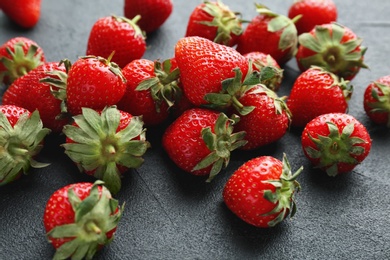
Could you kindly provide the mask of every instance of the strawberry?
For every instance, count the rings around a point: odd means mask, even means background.
[[[262,156],[254,158],[246,162],[238,168],[228,180],[223,190],[223,198],[227,207],[242,220],[254,226],[264,228],[272,227],[283,221],[289,214],[291,218],[296,213],[296,205],[294,199],[294,194],[300,190],[300,184],[295,180],[303,169],[302,167],[292,174],[290,165],[284,153],[283,162],[271,156]]]
[[[366,87],[364,95],[364,99],[363,103],[364,105],[364,109],[369,118],[374,122],[378,124],[385,124],[390,128],[390,75],[386,75],[371,83]]]
[[[181,38],[175,45],[175,57],[180,73],[180,79],[183,85],[184,94],[193,105],[198,106],[209,103],[204,98],[207,93],[219,93],[222,89],[222,81],[235,75],[234,68],[239,68],[245,77],[248,69],[248,61],[242,55],[232,48],[227,46],[216,43],[204,38],[195,36]]]
[[[112,52],[116,54],[112,57],[111,61],[117,63],[122,68],[132,60],[141,58],[144,54],[146,50],[145,36],[137,24],[140,17],[138,16],[131,20],[124,17],[112,16],[107,16],[99,19],[95,22],[90,31],[87,47],[86,54],[91,55],[105,57],[109,57]]]
[[[172,66],[169,59],[163,62],[157,61],[154,62],[146,59],[138,59],[131,62],[123,68],[122,72],[127,81],[127,87],[124,95],[117,105],[119,109],[128,112],[133,115],[142,115],[145,125],[156,125],[166,120],[169,114],[167,109],[174,105],[174,103],[178,95],[181,95],[182,90],[178,85],[179,71],[177,68],[172,71]]]
[[[297,45],[298,41],[297,36],[297,32],[294,21],[285,16],[273,12],[264,6],[256,3],[256,11],[259,13],[250,22],[238,40],[237,51],[243,54],[256,51],[271,55],[276,60],[278,64],[282,66],[294,56],[297,49]]]
[[[44,211],[43,220],[47,238],[56,250],[53,259],[92,259],[98,250],[113,240],[119,222],[121,218],[124,206],[118,206],[118,201],[113,199],[109,191],[100,180],[92,184],[86,182],[70,184],[55,191],[48,200]]]
[[[34,41],[28,38],[24,37],[15,37],[10,39],[2,45],[0,47],[0,83],[2,82],[8,85],[21,76],[27,74],[31,70],[35,68],[45,62],[45,58],[44,53],[41,47]]]
[[[133,116],[130,114],[119,110],[113,106],[107,107],[101,111],[96,111],[87,107],[82,109],[82,114],[74,117],[74,123],[71,125],[64,125],[63,132],[66,136],[66,143],[62,145],[65,149],[65,153],[77,164],[80,170],[86,173],[104,181],[108,189],[115,195],[121,188],[121,175],[130,168],[137,168],[141,166],[143,162],[143,156],[149,146],[145,136],[145,131],[141,118]]]
[[[301,34],[299,37],[299,46],[296,58],[300,70],[303,71],[313,66],[318,66],[343,78],[346,80],[350,80],[354,78],[361,68],[367,68],[363,61],[367,48],[362,46],[362,39],[357,37],[357,35],[349,28],[336,23],[329,23],[327,24],[318,25],[309,32]]]
[[[200,176],[208,175],[207,181],[211,181],[220,171],[228,165],[231,151],[235,150],[246,143],[243,139],[245,132],[232,133],[236,118],[230,119],[223,113],[215,112],[217,111],[201,108],[192,108],[182,113],[166,130],[163,135],[162,141],[163,147],[173,162],[180,168],[186,172]]]
[[[185,36],[199,36],[224,45],[231,46],[236,45],[238,38],[243,32],[241,21],[238,16],[239,14],[230,10],[231,9],[220,1],[210,1],[204,0],[202,4],[197,5],[190,15],[188,22]]]
[[[147,33],[150,33],[158,29],[168,19],[172,12],[173,8],[173,4],[171,0],[124,0],[124,14],[126,18],[132,19],[138,15],[142,16],[139,22],[139,27]]]
[[[47,166],[47,164],[37,162],[34,158],[38,155],[42,148],[44,138],[50,133],[49,129],[43,127],[37,109],[31,114],[27,109],[12,105],[0,105],[0,186],[7,184],[19,178],[24,173],[26,175],[30,167],[37,168],[41,168]]]
[[[45,62],[45,63],[32,70],[27,74],[17,79],[8,87],[3,96],[2,104],[9,104],[23,107],[31,111],[38,110],[44,126],[52,130],[52,132],[59,133],[61,132],[62,128],[69,120],[65,119],[56,118],[61,114],[61,101],[55,97],[51,92],[56,91],[55,87],[51,87],[46,83],[40,81],[48,76],[48,73],[59,71],[65,72],[65,66],[58,66],[59,62]],[[49,76],[54,79],[59,79],[55,76]]]
[[[295,24],[299,35],[303,33],[308,32],[313,29],[316,25],[320,25],[329,23],[337,21],[337,7],[333,0],[295,0],[290,6],[288,10],[288,17],[292,19],[299,15],[301,16],[299,20],[297,20]]]
[[[292,126],[299,127],[303,127],[312,119],[322,114],[331,113],[345,113],[348,108],[348,103],[353,91],[353,87],[348,84],[349,82],[339,78],[334,74],[318,67],[311,67],[306,71],[299,75],[295,81],[286,104],[292,113]]]
[[[330,176],[334,176],[352,171],[355,167],[365,159],[369,153],[371,148],[371,141],[370,136],[366,128],[356,119],[352,116],[344,113],[330,113],[318,116],[309,122],[305,127],[303,131],[301,141],[303,150],[305,155],[312,163],[316,167],[324,171]]]
[[[29,29],[34,27],[38,22],[40,18],[41,8],[41,0],[0,0],[0,9],[14,22],[21,27]]]

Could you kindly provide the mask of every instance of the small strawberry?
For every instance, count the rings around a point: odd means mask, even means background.
[[[115,107],[107,107],[100,112],[87,108],[82,108],[82,114],[74,117],[74,123],[71,125],[64,125],[63,132],[66,136],[66,143],[62,145],[65,149],[65,153],[77,164],[80,170],[86,173],[104,181],[108,189],[115,195],[121,188],[121,175],[130,168],[137,168],[141,166],[143,162],[142,157],[150,145],[146,140],[145,135],[145,129],[143,129],[143,123],[140,118],[119,110]]]
[[[212,110],[200,108],[193,108],[184,112],[167,128],[163,135],[162,141],[163,147],[171,159],[178,167],[187,172],[196,175],[208,175],[207,181],[211,181],[220,171],[228,165],[231,152],[240,147],[246,143],[243,139],[245,133],[241,132],[233,133],[233,127],[236,119],[229,119],[224,113],[220,113]]]
[[[30,167],[37,168],[41,168],[46,166],[49,164],[39,163],[33,158],[38,155],[43,146],[43,140],[50,132],[48,128],[43,128],[38,111],[31,113],[26,109],[12,105],[0,105],[0,186],[7,184],[19,178],[24,173],[26,175]]]
[[[151,33],[161,27],[164,22],[168,19],[172,12],[173,8],[173,4],[171,0],[124,0],[124,14],[126,18],[132,19],[138,15],[142,16],[138,23],[141,29],[147,33]]]
[[[139,59],[144,55],[146,48],[145,36],[137,24],[140,17],[138,16],[131,20],[123,17],[113,16],[101,17],[96,21],[91,29],[88,40],[86,54],[103,57],[109,57],[112,52],[116,52],[115,53],[110,61],[117,63],[122,68],[134,59]]]
[[[29,29],[34,27],[38,22],[40,18],[41,8],[41,0],[0,0],[0,9],[14,22],[21,27]]]
[[[337,21],[337,7],[333,0],[295,0],[290,6],[288,12],[288,17],[292,19],[300,14],[301,18],[295,23],[299,35],[303,33],[308,32],[313,29],[316,25],[320,25],[329,23]]]
[[[335,23],[329,23],[327,24],[319,25],[314,28],[308,33],[304,33],[299,36],[299,46],[296,58],[299,68],[303,71],[313,66],[318,66],[343,78],[346,80],[350,80],[354,78],[361,68],[367,68],[363,61],[367,48],[362,46],[362,39],[357,37],[357,35],[350,29],[342,25]]]
[[[56,251],[53,259],[92,259],[98,250],[112,241],[114,237],[119,222],[121,218],[124,206],[118,206],[118,201],[112,198],[111,194],[101,181],[96,181],[94,184],[90,183],[76,183],[65,186],[55,191],[50,197],[46,205],[43,217],[43,221],[48,241],[52,244]]]
[[[28,38],[24,37],[15,37],[10,39],[2,45],[0,47],[0,83],[2,82],[8,85],[21,76],[27,74],[31,70],[35,68],[45,62],[45,58],[44,53],[41,47],[34,41]]]
[[[264,6],[256,3],[256,11],[259,13],[250,22],[239,39],[237,47],[237,51],[243,54],[256,51],[271,55],[277,62],[281,66],[291,59],[296,54],[298,40],[297,37],[297,32],[294,21],[285,16],[273,12]]]
[[[207,93],[219,93],[222,89],[222,81],[228,78],[234,77],[235,73],[232,69],[239,68],[245,77],[249,66],[246,58],[230,47],[215,43],[207,39],[196,36],[182,38],[176,43],[175,50],[175,57],[180,73],[180,79],[183,86],[184,94],[190,102],[197,106],[203,105],[208,103],[204,98]]]
[[[300,127],[304,127],[309,121],[322,114],[331,113],[345,113],[348,109],[348,103],[353,91],[353,87],[347,83],[349,82],[339,78],[332,73],[318,67],[311,67],[306,71],[299,75],[295,81],[286,104],[292,113],[292,126]]]
[[[199,36],[210,40],[214,42],[230,46],[236,45],[238,38],[243,32],[241,21],[238,16],[239,14],[230,10],[228,6],[224,4],[220,0],[216,1],[210,1],[204,0],[202,3],[195,7],[190,16],[188,22],[185,36]]]
[[[371,141],[370,136],[366,128],[356,119],[352,116],[344,113],[331,113],[318,116],[309,122],[303,130],[301,142],[304,153],[314,166],[324,171],[330,176],[335,176],[340,174],[349,172],[365,159],[369,153],[371,148]]]
[[[264,228],[272,227],[283,221],[289,214],[292,218],[296,211],[296,205],[294,199],[294,194],[300,190],[300,184],[295,180],[303,169],[302,167],[292,175],[290,165],[284,153],[283,162],[271,156],[265,156],[257,157],[248,161],[238,168],[228,180],[223,190],[223,199],[228,208],[242,220],[254,226]]]
[[[367,87],[364,94],[364,100],[363,102],[365,111],[369,118],[375,123],[380,124],[387,125],[387,127],[390,127],[390,75],[387,75],[380,78],[374,82],[370,83]]]

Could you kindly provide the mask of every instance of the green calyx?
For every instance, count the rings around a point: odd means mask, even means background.
[[[284,70],[272,65],[272,57],[269,55],[267,55],[266,62],[263,62],[259,60],[254,60],[252,61],[255,68],[263,74],[261,83],[265,85],[270,89],[274,91],[278,91],[280,85],[283,79],[283,72]]]
[[[291,167],[287,158],[286,154],[283,154],[283,160],[282,162],[283,166],[282,173],[279,180],[268,180],[263,182],[271,184],[275,187],[275,191],[267,190],[264,191],[264,198],[273,203],[278,203],[270,212],[264,214],[265,216],[272,215],[276,213],[279,213],[276,218],[269,222],[268,221],[268,226],[272,227],[279,223],[286,218],[288,212],[292,218],[296,212],[296,204],[294,200],[293,196],[295,192],[299,192],[301,188],[299,183],[296,179],[303,170],[303,165],[292,175]]]
[[[94,109],[86,108],[82,108],[82,114],[74,117],[75,125],[66,125],[63,129],[64,134],[73,141],[62,145],[65,149],[65,153],[84,171],[93,171],[96,178],[104,181],[107,188],[115,195],[121,188],[121,173],[118,167],[120,165],[126,168],[139,168],[143,163],[143,156],[150,145],[146,140],[145,135],[146,129],[143,128],[143,123],[140,117],[132,117],[127,127],[117,132],[121,116],[119,110],[114,106],[104,108],[100,115]]]
[[[388,85],[382,84],[378,82],[374,82],[375,86],[379,89],[382,94],[380,95],[377,89],[373,88],[372,89],[371,93],[372,97],[376,100],[376,102],[372,102],[368,104],[370,108],[372,108],[369,113],[388,113],[387,127],[389,127],[390,129],[390,86]]]
[[[167,103],[168,107],[172,107],[175,102],[179,101],[182,96],[182,91],[178,84],[180,73],[179,69],[177,68],[172,71],[171,70],[172,65],[169,59],[162,62],[158,61],[154,61],[154,69],[155,77],[149,78],[143,81],[137,86],[136,90],[139,91],[150,90],[151,95],[155,103],[156,112],[160,112],[160,108],[162,103],[163,102]]]
[[[364,148],[356,145],[366,142],[363,139],[351,136],[354,130],[354,124],[352,123],[344,127],[340,133],[338,128],[333,122],[327,122],[330,134],[327,136],[318,135],[318,138],[314,138],[309,133],[309,137],[313,142],[316,148],[306,147],[305,150],[309,157],[315,159],[319,159],[319,164],[315,167],[318,168],[324,169],[329,176],[335,176],[339,174],[338,169],[338,163],[344,163],[354,165],[360,163],[352,156],[358,156],[364,153]]]
[[[121,16],[112,15],[112,16],[116,21],[121,22],[125,22],[131,25],[133,28],[135,32],[135,37],[141,37],[144,39],[146,39],[146,35],[145,34],[137,24],[137,22],[141,19],[141,15],[136,15],[133,19],[129,19],[125,17]]]
[[[201,130],[202,137],[206,145],[211,152],[208,156],[207,156],[194,167],[192,171],[203,169],[211,165],[212,166],[207,182],[211,182],[214,177],[223,169],[221,168],[226,168],[230,160],[230,155],[232,151],[238,148],[243,146],[248,142],[244,139],[246,132],[242,131],[233,133],[233,125],[237,123],[239,119],[238,116],[234,115],[229,119],[224,113],[220,113],[214,127],[214,134],[210,126]]]
[[[21,42],[17,42],[14,46],[14,53],[8,47],[6,50],[8,54],[9,54],[11,58],[1,57],[0,62],[5,66],[6,70],[0,73],[0,83],[5,79],[3,78],[8,78],[7,83],[11,84],[15,80],[20,77],[26,74],[31,70],[37,67],[42,64],[41,57],[42,59],[42,54],[37,52],[39,47],[35,45],[30,46],[26,54],[24,52],[23,47],[25,43]]]
[[[26,175],[30,167],[37,168],[47,167],[49,164],[37,162],[33,159],[43,149],[42,142],[46,136],[50,133],[49,129],[43,127],[38,111],[36,110],[28,117],[28,113],[22,114],[16,124],[12,127],[7,118],[3,113],[0,113],[0,186],[4,185],[18,178],[22,172]]]
[[[328,28],[320,26],[316,26],[314,36],[310,33],[304,33],[300,35],[298,39],[300,44],[316,53],[314,55],[300,59],[299,61],[302,65],[306,69],[313,65],[321,67],[343,78],[349,78],[354,75],[356,68],[369,68],[363,63],[363,58],[367,48],[361,46],[362,40],[363,39],[359,38],[341,43],[344,33],[344,27],[336,23],[332,23],[332,28],[331,33]],[[360,47],[359,51],[355,50]]]
[[[217,27],[217,34],[213,41],[217,43],[222,43],[220,44],[228,45],[231,39],[231,33],[238,36],[242,34],[243,30],[241,24],[242,21],[238,18],[239,13],[232,12],[229,7],[225,5],[219,0],[216,2],[206,1],[208,0],[204,1],[204,6],[203,10],[213,18],[212,22],[206,21],[199,22],[202,24],[213,27]]]
[[[70,241],[65,243],[57,249],[53,259],[56,260],[72,258],[72,260],[93,259],[93,257],[101,245],[105,245],[112,241],[114,237],[108,238],[106,233],[116,228],[121,218],[124,206],[118,207],[118,201],[112,198],[110,193],[107,188],[103,186],[104,182],[96,181],[91,188],[89,196],[82,200],[77,196],[73,189],[68,189],[68,199],[71,205],[75,215],[75,223],[67,224],[55,227],[47,233],[48,240],[55,239],[74,238]],[[102,187],[100,196],[98,188],[100,185]]]

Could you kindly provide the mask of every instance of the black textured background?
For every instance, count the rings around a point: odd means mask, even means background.
[[[370,82],[390,73],[389,66],[390,20],[388,16],[390,1],[376,0],[335,0],[339,11],[339,22],[347,26],[364,39],[363,44],[369,48],[364,59],[371,69],[361,71],[352,82],[355,88],[349,112],[366,126],[373,140],[371,153],[361,165],[348,175],[333,178],[313,169],[301,151],[299,130],[292,130],[278,142],[255,151],[234,153],[229,167],[210,184],[206,184],[203,178],[197,178],[181,171],[174,166],[161,148],[160,139],[165,126],[149,128],[147,135],[153,146],[145,156],[145,163],[138,170],[128,172],[123,180],[123,187],[117,197],[120,202],[126,202],[125,210],[114,241],[97,255],[96,259],[390,259],[390,179],[389,160],[390,130],[370,123],[362,107],[364,89]],[[40,161],[51,162],[50,166],[41,170],[31,170],[31,174],[7,186],[0,188],[0,259],[18,260],[50,259],[55,251],[46,241],[42,219],[46,201],[55,190],[70,183],[93,180],[78,172],[76,167],[65,155],[59,146],[63,141],[62,137],[50,136],[40,156]],[[294,171],[302,165],[306,167],[299,178],[303,190],[296,197],[298,208],[296,216],[271,229],[258,229],[243,222],[230,212],[223,203],[221,192],[229,176],[245,161],[256,156],[269,154],[281,160],[283,152],[287,154]],[[98,18],[112,14],[123,15],[123,0],[42,0],[42,16],[36,27],[31,30],[23,30],[13,25],[0,11],[0,44],[15,36],[26,36],[36,41],[43,48],[47,61],[58,61],[64,57],[74,61],[79,56],[84,55],[90,28]],[[174,10],[169,19],[160,29],[148,37],[149,48],[143,58],[153,59],[171,58],[176,41],[184,35],[189,14],[200,1],[173,0]],[[244,19],[250,20],[255,14],[253,1],[224,0],[231,9],[242,13]],[[286,96],[299,72],[294,59],[285,66],[285,79],[279,94]],[[260,2],[279,13],[286,14],[292,0],[277,1],[265,0]]]

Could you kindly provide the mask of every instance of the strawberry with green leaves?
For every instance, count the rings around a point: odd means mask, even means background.
[[[334,176],[352,171],[358,165],[367,157],[370,151],[372,142],[369,134],[365,126],[352,116],[344,113],[331,113],[318,116],[309,122],[305,127],[302,134],[301,141],[302,147],[305,155],[315,167],[324,171],[330,176]]]
[[[22,174],[27,174],[30,167],[37,168],[41,168],[47,166],[48,164],[38,162],[34,159],[39,153],[43,147],[44,138],[50,133],[49,129],[43,127],[42,121],[39,116],[39,112],[36,110],[31,114],[27,109],[12,105],[0,105],[0,186],[6,185],[22,176]]]
[[[257,157],[246,162],[238,168],[228,180],[223,190],[223,198],[227,207],[242,220],[251,225],[262,228],[266,228],[273,227],[289,216],[293,217],[296,211],[296,205],[294,199],[294,194],[300,190],[300,185],[296,180],[303,168],[298,169],[295,173],[292,173],[290,165],[284,153],[283,162],[271,156],[265,156]]]
[[[54,192],[47,201],[43,217],[43,221],[47,238],[56,250],[53,259],[72,259],[76,260],[87,259],[93,259],[94,255],[104,246],[110,243],[113,239],[123,212],[124,207],[119,205],[117,200],[113,199],[110,192],[100,180],[92,184],[87,182],[70,184],[59,189]]]
[[[41,13],[41,0],[0,0],[0,9],[4,12],[7,17],[18,25],[24,28],[29,29],[33,28],[39,21]]]

